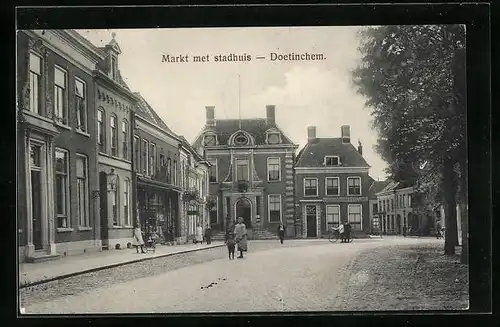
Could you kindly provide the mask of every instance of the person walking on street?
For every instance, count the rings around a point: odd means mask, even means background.
[[[345,224],[341,223],[338,228],[339,236],[340,234],[341,243],[344,243],[345,240],[344,225]]]
[[[133,239],[133,245],[136,249],[137,253],[139,253],[139,246],[141,250],[141,253],[146,253],[144,250],[144,241],[142,236],[142,232],[141,230],[138,222],[136,222],[135,227],[133,233],[134,238]]]
[[[402,228],[403,236],[406,237],[406,233],[407,229],[406,225],[404,224]]]
[[[282,224],[284,223],[280,223],[277,229],[277,231],[280,241],[280,242],[282,245],[284,240],[286,229],[286,227]]]
[[[247,252],[247,233],[245,224],[243,223],[243,219],[242,217],[238,217],[237,223],[234,228],[234,231],[235,239],[240,256],[237,257],[239,258],[243,258],[243,252]]]
[[[206,229],[205,230],[205,237],[207,245],[211,244],[211,229],[210,225],[207,225]]]
[[[349,222],[347,221],[344,227],[345,242],[347,243],[350,242],[351,238],[351,226]]]
[[[197,223],[195,239],[196,244],[199,243],[203,243],[203,230],[199,223],[198,225]]]

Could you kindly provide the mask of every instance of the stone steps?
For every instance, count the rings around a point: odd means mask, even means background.
[[[31,257],[27,257],[25,261],[28,263],[35,263],[47,261],[56,260],[60,258],[62,256],[59,254],[38,254]]]

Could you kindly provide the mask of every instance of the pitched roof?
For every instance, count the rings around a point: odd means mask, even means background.
[[[323,167],[324,159],[325,156],[339,156],[340,160],[340,167],[370,167],[363,157],[351,143],[343,143],[341,138],[317,138],[307,143],[303,148],[302,148],[297,156],[296,167]]]
[[[373,181],[369,189],[369,197],[372,198],[376,198],[376,194],[380,192],[386,187],[388,186],[388,184],[392,181],[388,180],[384,180],[386,181]]]
[[[380,191],[377,193],[384,192],[388,192],[396,190],[399,187],[400,183],[396,181],[390,181],[390,183]]]
[[[276,124],[271,124],[267,123],[266,119],[260,118],[255,118],[253,119],[224,119],[216,120],[216,123],[214,127],[205,127],[203,131],[211,130],[216,134],[219,144],[223,145],[227,144],[230,137],[236,132],[240,130],[240,120],[241,122],[241,130],[245,131],[252,135],[255,141],[255,145],[264,145],[266,140],[266,130],[273,128],[277,129],[280,131],[282,139],[282,144],[293,144],[293,142],[287,137],[284,134]],[[198,146],[201,145],[201,137],[199,137],[194,141],[194,146]]]
[[[154,110],[147,102],[142,96],[139,92],[134,92],[134,93],[140,100],[137,107],[136,114],[150,122],[151,122],[159,126],[168,132],[174,135],[176,134],[172,132],[172,131],[163,121]]]

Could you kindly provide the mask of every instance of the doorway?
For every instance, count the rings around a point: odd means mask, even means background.
[[[243,218],[243,222],[247,228],[251,228],[251,205],[250,201],[246,198],[241,198],[237,201],[236,206],[236,219],[237,217],[241,217]]]
[[[396,226],[397,234],[401,234],[402,233],[401,226],[401,216],[399,213],[396,218]]]
[[[317,237],[317,225],[316,227],[317,221],[317,206],[315,205],[306,205],[306,219],[307,233],[307,237]]]
[[[101,236],[102,248],[107,249],[109,245],[109,239],[108,241],[109,236],[108,217],[108,203],[107,180],[107,174],[104,172],[99,172],[99,179],[100,201],[100,212],[101,232]]]
[[[42,214],[42,186],[43,188],[42,179],[42,146],[40,145],[30,144],[30,171],[31,193],[32,221],[32,235],[33,245],[35,250],[43,250],[43,237]]]

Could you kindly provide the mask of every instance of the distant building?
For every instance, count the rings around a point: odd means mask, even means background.
[[[312,238],[321,237],[333,227],[337,227],[342,222],[349,221],[354,231],[360,235],[369,232],[370,226],[368,191],[373,180],[369,175],[370,167],[362,155],[362,146],[360,142],[357,150],[351,143],[350,136],[350,126],[341,126],[341,138],[317,138],[316,133],[316,127],[312,126],[308,129],[308,143],[302,148],[297,156],[295,167],[296,210],[298,230],[298,236],[305,238]]]
[[[99,211],[99,191],[96,164],[96,133],[93,71],[97,63],[104,59],[102,52],[73,30],[25,30],[17,33],[17,87],[19,91],[17,96],[18,132],[18,199],[17,210],[20,261],[33,261],[77,253],[101,250]]]
[[[209,223],[209,213],[207,207],[207,203],[209,200],[209,171],[210,163],[204,159],[202,155],[195,150],[184,137],[181,136],[181,142],[179,147],[180,151],[180,164],[181,186],[183,190],[181,197],[181,234],[183,242],[188,242],[194,239],[197,225],[200,225],[204,230]]]
[[[297,147],[283,132],[275,122],[275,106],[267,105],[267,117],[263,119],[215,119],[214,107],[206,107],[206,123],[199,135],[194,142],[193,147],[204,152],[206,158],[212,166],[210,170],[210,195],[216,200],[217,204],[212,210],[210,214],[211,225],[214,230],[223,230],[228,223],[241,215],[249,231],[249,238],[258,238],[266,233],[275,233],[280,222],[288,225],[287,232],[290,236],[294,235],[294,193],[293,170],[294,154]]]
[[[384,181],[373,181],[369,189],[369,196],[368,194],[369,199],[370,225],[370,233],[375,233],[379,234],[382,230],[380,212],[382,208],[379,208],[379,202],[377,198],[377,193],[381,192],[391,181],[386,180]]]
[[[105,58],[99,62],[94,73],[96,84],[95,100],[96,106],[96,127],[100,199],[100,214],[102,247],[108,249],[125,248],[132,240],[132,231],[135,220],[133,200],[135,185],[132,170],[132,158],[133,154],[132,147],[134,116],[135,108],[139,99],[130,90],[124,81],[119,67],[119,58],[121,50],[113,35],[113,39],[104,47],[100,48]]]
[[[381,222],[381,226],[383,234],[396,234],[396,214],[395,201],[396,197],[395,195],[395,191],[399,183],[392,180],[389,184],[378,193],[376,194],[379,205],[379,215]]]

